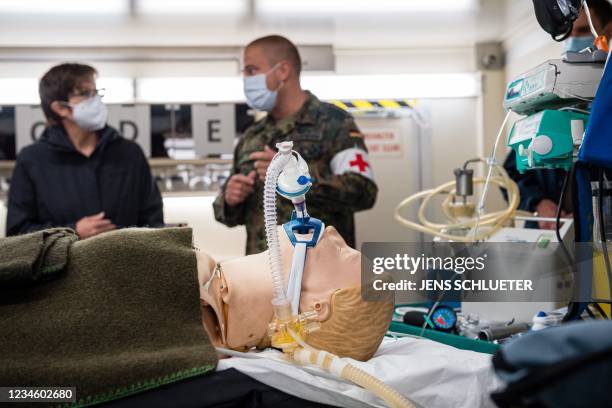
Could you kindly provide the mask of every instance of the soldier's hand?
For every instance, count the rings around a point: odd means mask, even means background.
[[[275,151],[266,145],[263,151],[255,152],[250,155],[250,159],[255,160],[254,166],[258,176],[263,182],[265,179],[266,173],[271,161],[276,153]]]
[[[235,206],[243,202],[248,196],[254,192],[254,186],[257,175],[256,171],[251,171],[248,176],[240,174],[235,174],[229,178],[225,191],[225,196],[224,196],[226,204],[231,207]]]
[[[116,229],[116,226],[108,219],[104,218],[104,211],[99,213],[91,216],[87,216],[82,218],[76,223],[75,228],[78,235],[81,239],[83,239],[105,232]]]

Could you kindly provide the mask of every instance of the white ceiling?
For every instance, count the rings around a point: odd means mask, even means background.
[[[387,48],[468,47],[477,42],[500,40],[506,35],[508,14],[516,8],[530,10],[531,1],[524,0],[269,0],[54,0],[1,0],[0,5],[0,47],[94,46],[239,46],[258,36],[272,32],[284,34],[301,44],[330,44],[339,49]]]

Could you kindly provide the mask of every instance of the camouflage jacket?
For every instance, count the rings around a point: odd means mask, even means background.
[[[378,189],[368,162],[367,151],[363,138],[351,115],[336,106],[321,101],[309,92],[307,100],[297,113],[276,123],[270,115],[251,126],[235,146],[233,172],[248,175],[254,168],[254,161],[248,157],[251,153],[263,150],[266,144],[276,151],[275,143],[287,140],[294,141],[294,149],[301,154],[308,164],[313,183],[311,190],[306,194],[306,203],[309,214],[336,228],[350,246],[355,247],[354,212],[371,208],[375,202]],[[231,207],[224,203],[225,185],[213,204],[216,219],[228,226],[245,225],[247,229],[246,254],[258,253],[267,250],[264,223],[263,206],[263,182],[258,179],[253,193],[241,204]],[[279,223],[284,223],[290,219],[293,206],[290,200],[277,196],[277,211]]]

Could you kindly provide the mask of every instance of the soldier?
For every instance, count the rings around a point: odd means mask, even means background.
[[[350,114],[330,104],[322,102],[313,94],[300,87],[301,60],[296,46],[287,39],[280,36],[267,36],[251,42],[246,48],[244,54],[244,90],[248,104],[255,109],[267,112],[267,116],[250,127],[235,147],[232,173],[213,205],[216,219],[228,226],[245,225],[247,229],[246,254],[262,252],[267,249],[262,205],[263,199],[263,184],[267,168],[275,153],[275,143],[287,140],[293,141],[295,150],[299,152],[309,164],[310,173],[314,180],[313,187],[306,196],[309,214],[336,228],[350,246],[355,247],[354,212],[371,208],[375,202],[378,189],[375,183],[363,137]],[[289,200],[279,199],[277,203],[278,219],[282,222],[289,221],[293,207]]]

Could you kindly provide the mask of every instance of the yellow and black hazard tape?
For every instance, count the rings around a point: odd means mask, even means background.
[[[344,110],[363,110],[367,111],[376,110],[384,110],[389,109],[393,110],[398,109],[411,109],[415,107],[418,101],[414,100],[406,100],[386,99],[368,100],[333,100],[329,102]]]

